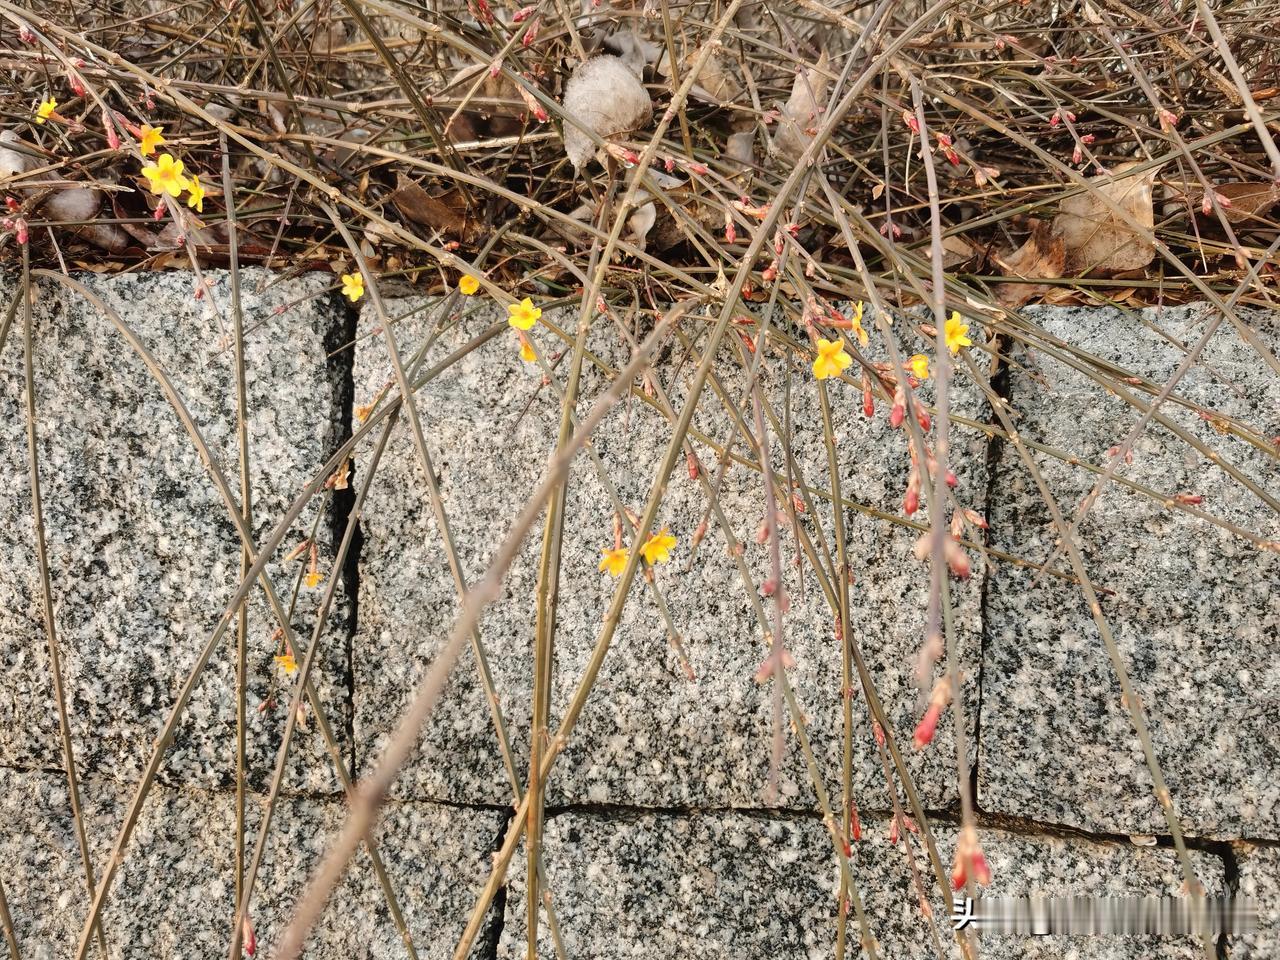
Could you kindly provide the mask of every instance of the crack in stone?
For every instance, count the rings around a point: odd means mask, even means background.
[[[354,344],[359,314],[359,310],[335,293],[330,293],[330,302],[337,321],[328,330],[325,345],[334,405],[338,418],[332,450],[336,450],[351,438],[354,406]],[[340,574],[347,602],[347,613],[343,640],[345,657],[346,685],[343,724],[348,746],[346,762],[353,781],[358,780],[359,772],[354,723],[356,689],[354,643],[359,621],[359,566],[363,545],[363,534],[357,520],[350,547]],[[347,488],[332,491],[330,530],[331,549],[336,556],[355,502],[354,458]]]
[[[970,767],[970,794],[976,811],[981,809],[979,790],[979,767],[981,760],[981,717],[983,702],[983,687],[988,641],[988,595],[993,567],[988,561],[984,563],[979,605],[979,640],[977,690],[977,702],[974,713],[973,740],[973,758]],[[998,485],[998,467],[1003,451],[1004,437],[994,432],[989,435],[986,451],[987,484],[984,496],[983,517],[989,520]],[[989,379],[990,388],[999,400],[1008,401],[1011,397],[1011,381],[1007,365],[1000,361],[1001,342],[998,337],[993,344],[994,368]],[[984,531],[983,542],[989,549],[992,535],[990,529]],[[987,422],[994,426],[999,424],[996,413],[993,409]]]

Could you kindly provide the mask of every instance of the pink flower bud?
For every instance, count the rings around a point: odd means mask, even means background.
[[[910,111],[903,109],[901,116],[904,123],[914,134],[919,134],[920,130],[919,122],[916,116]]]
[[[945,559],[952,574],[961,579],[968,579],[971,574],[971,566],[966,552],[954,539],[946,538],[944,542]]]
[[[975,883],[984,886],[991,882],[992,874],[988,863],[982,850],[978,848],[971,853],[969,866]]]
[[[242,939],[244,952],[247,956],[252,957],[256,954],[257,945],[255,932],[252,923],[247,915],[243,918],[242,929]]]
[[[895,429],[900,427],[905,417],[905,396],[903,388],[900,384],[895,390],[889,420],[890,426]]]
[[[935,736],[937,725],[945,704],[938,702],[931,702],[924,716],[917,726],[913,734],[913,744],[916,750],[922,749],[930,743]]]
[[[917,491],[913,488],[909,488],[904,496],[903,505],[904,513],[908,516],[914,515],[917,511],[919,507],[919,496]]]

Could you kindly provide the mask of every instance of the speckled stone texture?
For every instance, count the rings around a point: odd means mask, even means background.
[[[1233,844],[1238,870],[1238,886],[1240,895],[1254,898],[1258,909],[1258,929],[1256,934],[1233,939],[1229,955],[1232,960],[1264,960],[1280,956],[1280,847],[1241,843]]]
[[[229,792],[158,787],[146,806],[107,907],[104,926],[109,958],[203,958],[225,956],[234,903],[234,800]],[[0,770],[0,805],[6,825],[0,836],[6,892],[23,958],[42,960],[70,956],[87,913],[83,869],[68,806],[65,779],[55,773]],[[390,805],[379,829],[379,848],[407,926],[421,958],[448,958],[464,925],[474,891],[483,882],[491,848],[502,822],[502,814],[416,803]],[[338,799],[285,798],[276,808],[251,911],[261,956],[268,956],[306,882],[341,824],[346,805]],[[363,847],[308,943],[308,957],[398,960],[407,956]],[[108,779],[83,783],[84,804],[96,866],[106,858],[129,796],[124,787]],[[262,797],[250,796],[247,819],[251,845],[260,817]]]
[[[657,582],[696,678],[685,678],[652,594],[638,577],[599,678],[549,784],[549,802],[815,808],[814,795],[790,729],[779,795],[766,797],[772,728],[771,689],[752,680],[766,653],[763,634],[721,532],[713,526],[689,570],[690,544],[707,502],[681,457],[670,477],[658,522],[679,539],[672,563],[657,568]],[[452,530],[468,579],[481,576],[553,449],[559,415],[558,392],[539,388],[540,375],[518,358],[516,340],[493,305],[462,300],[460,320],[432,341],[424,370],[498,321],[503,332],[427,383],[416,396]],[[354,641],[356,738],[362,761],[381,746],[455,618],[458,604],[410,435],[401,423],[380,467],[363,514],[358,631]],[[914,756],[908,743],[920,714],[911,677],[926,615],[927,569],[910,554],[916,530],[846,510],[853,579],[851,623],[927,805],[940,807],[956,799],[955,749],[948,715],[931,750]],[[573,463],[562,556],[553,722],[563,715],[599,633],[616,582],[597,568],[602,548],[613,547],[613,508],[587,453]],[[508,803],[511,797],[474,660],[467,652],[394,790],[398,797]],[[839,777],[842,662],[831,613],[808,560],[795,567],[796,536],[783,530],[784,576],[793,603],[783,629],[796,665],[791,674],[828,787]],[[539,521],[512,568],[501,599],[485,614],[481,632],[522,773],[527,764],[534,602],[542,526]],[[887,408],[866,422],[858,388],[834,382],[831,393],[845,499],[898,516],[909,467],[902,433],[887,426]],[[815,380],[804,364],[791,367],[789,390],[780,356],[767,367],[764,392],[780,421],[791,421],[794,480],[812,489],[824,536],[831,545],[830,487]],[[626,507],[640,511],[669,433],[666,420],[634,397],[611,412],[596,434],[593,451]],[[754,539],[765,514],[760,474],[738,462],[729,471],[719,498],[757,586],[769,577],[765,548]],[[886,808],[889,802],[860,692],[855,699],[855,788],[860,802]],[[981,511],[986,489],[985,440],[977,430],[956,427],[954,450],[961,502]],[[976,702],[980,577],[952,586],[970,702]],[[401,300],[388,307],[403,354],[411,357],[441,323],[437,301]],[[370,403],[391,375],[385,343],[377,336],[357,340],[356,407]],[[708,389],[695,417],[695,448],[712,475],[718,466],[704,439],[728,437],[731,423],[716,393]],[[678,341],[666,342],[655,375],[681,406],[692,367]],[[715,365],[727,403],[750,414],[734,336]],[[601,321],[588,340],[592,354],[614,369],[625,362],[616,328]],[[582,417],[608,381],[590,364],[583,379]],[[983,417],[975,390],[957,391],[957,409],[969,417]],[[563,349],[544,324],[532,333],[539,350]],[[547,310],[542,319],[565,328],[576,326],[576,315]],[[782,475],[788,469],[773,425],[774,467]],[[701,337],[709,323],[691,316],[681,331]],[[368,306],[360,319],[362,333],[379,322]],[[810,512],[801,521],[811,538],[820,530]],[[356,461],[359,476],[368,457],[368,445]]]
[[[747,957],[828,958],[834,955],[839,872],[828,833],[814,818],[774,819],[738,814],[711,814],[689,817],[646,814],[628,818],[568,813],[551,818],[546,831],[546,870],[562,938],[569,956],[742,958]],[[980,834],[995,880],[985,892],[993,896],[1144,896],[1176,894],[1182,878],[1172,850],[987,830]],[[855,879],[882,957],[935,957],[930,926],[921,913],[903,846],[889,844],[887,822],[867,821],[864,840],[856,845]],[[1067,938],[1002,935],[981,937],[981,956],[995,960],[1130,960],[1141,942],[1141,956],[1166,960],[1204,956],[1190,939]],[[524,956],[526,899],[522,880],[513,880],[508,892],[507,917],[497,956],[509,960]],[[927,872],[923,874],[945,957],[959,956],[947,919],[950,911]],[[1197,874],[1210,893],[1224,890],[1222,861],[1212,855],[1193,853]],[[954,851],[955,827],[935,824],[939,854],[948,868]],[[915,861],[922,871],[929,870],[923,847],[915,847]],[[553,955],[545,921],[541,927],[546,955]],[[851,917],[850,934],[857,938],[857,920]]]
[[[56,620],[77,763],[82,771],[132,782],[140,775],[174,698],[239,581],[239,541],[226,509],[175,413],[146,367],[98,308],[55,282],[41,281],[34,310],[36,401],[42,488]],[[256,269],[242,272],[254,525],[260,540],[338,444],[344,425],[341,373],[326,357],[345,338],[348,320],[319,274],[288,280]],[[0,764],[60,769],[62,763],[35,551],[28,472],[21,311],[0,356],[0,453],[7,495],[0,499],[0,525],[11,534],[0,545]],[[77,277],[125,320],[170,376],[239,500],[234,357],[221,340],[231,329],[229,276],[211,270],[212,289],[198,300],[190,273]],[[202,675],[161,770],[165,782],[211,787],[233,782],[235,721],[235,630],[231,630]],[[271,776],[284,711],[256,712],[276,682],[271,623],[261,590],[254,589],[248,638],[250,776],[259,787]],[[349,612],[340,596],[324,635],[317,683],[339,737],[347,730],[346,624]],[[335,790],[337,781],[312,718],[297,745],[286,787]],[[321,591],[303,590],[292,613],[294,626],[308,642]],[[268,568],[287,609],[301,564]],[[278,558],[309,534],[322,504],[317,499],[288,535]],[[331,536],[327,514],[319,523],[322,560],[328,560]]]
[[[1280,664],[1275,655],[1280,628],[1280,555],[1259,550],[1225,530],[1112,484],[1082,526],[1079,540],[1090,578],[1115,593],[1102,596],[1102,608],[1145,707],[1158,757],[1187,833],[1214,837],[1280,837]],[[1111,664],[1077,586],[1048,577],[1031,590],[1032,573],[1004,564],[989,579],[982,691],[980,793],[984,809],[1097,830],[1140,834],[1167,833]],[[1191,409],[1169,401],[1163,409],[1178,424],[1273,497],[1280,497],[1280,472],[1266,444],[1280,432],[1280,380],[1225,322],[1177,389],[1179,397],[1233,419],[1260,439],[1258,447],[1216,428]],[[1139,414],[1048,353],[1017,353],[1009,391],[1022,437],[1059,448],[1089,464],[1105,465],[1109,448],[1122,442]],[[1100,309],[1033,310],[1044,329],[1104,364],[1118,364],[1162,388],[1184,355],[1174,344],[1192,345],[1206,328],[1206,309],[1196,306],[1128,314]],[[1168,495],[1202,494],[1204,510],[1268,539],[1280,538],[1277,512],[1164,428],[1154,423],[1142,437],[1122,475]],[[1044,560],[1057,540],[1041,498],[1012,444],[1002,446],[990,506],[995,545],[1033,560]],[[1039,454],[1036,463],[1065,513],[1071,516],[1096,475]],[[1253,313],[1251,323],[1273,355],[1280,343],[1274,315]]]

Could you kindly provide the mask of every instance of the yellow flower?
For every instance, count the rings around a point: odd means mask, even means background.
[[[203,200],[205,195],[205,191],[198,179],[198,175],[192,174],[188,188],[189,194],[187,201],[187,205],[194,208],[199,212],[203,213]]]
[[[298,667],[295,657],[291,654],[275,655],[274,660],[287,674],[291,674],[297,671]]]
[[[825,379],[833,375],[837,375],[852,362],[852,358],[844,351],[842,340],[830,341],[819,338],[818,343],[818,354],[813,363],[813,373],[817,379]]]
[[[142,169],[142,175],[148,179],[151,192],[158,194],[166,193],[176,198],[191,185],[183,174],[184,166],[183,161],[174,159],[170,153],[163,153],[155,164],[145,165]]]
[[[869,339],[867,334],[862,325],[864,306],[863,302],[859,300],[851,318],[852,328],[856,334],[860,344],[864,347],[868,346]]]
[[[166,142],[162,135],[163,127],[153,127],[149,124],[142,124],[141,133],[140,150],[143,156],[154,156],[156,147]]]
[[[650,536],[648,540],[641,546],[641,553],[645,561],[651,565],[668,562],[670,555],[670,551],[677,543],[676,538],[668,533],[668,528],[664,527],[659,533]]]
[[[621,574],[626,564],[627,552],[626,548],[621,547],[616,549],[602,551],[602,558],[599,565],[599,571],[606,571],[612,576],[616,577]]]
[[[458,283],[458,289],[464,295],[469,296],[475,294],[478,290],[480,286],[478,279],[472,275],[466,274],[461,277]]]
[[[38,105],[35,116],[35,122],[38,124],[44,124],[49,117],[54,113],[58,104],[56,100],[52,97],[43,101]]]
[[[913,375],[919,380],[927,380],[929,376],[929,360],[927,356],[923,354],[915,354],[908,361],[908,365]]]
[[[972,346],[972,341],[967,336],[969,325],[962,322],[959,312],[954,310],[951,316],[946,322],[944,332],[946,345],[952,354],[957,354],[962,346]]]
[[[364,281],[361,273],[357,272],[350,274],[345,274],[341,275],[342,288],[341,292],[353,303],[357,302],[364,295]]]
[[[508,319],[511,326],[517,329],[526,331],[532,328],[541,316],[541,309],[534,306],[531,299],[527,296],[519,303],[508,305],[509,318]]]
[[[311,589],[315,589],[322,580],[322,575],[316,570],[311,570],[306,573],[304,577],[304,582],[307,588]]]
[[[536,361],[537,355],[531,343],[526,339],[521,337],[520,358],[525,362],[531,363]]]

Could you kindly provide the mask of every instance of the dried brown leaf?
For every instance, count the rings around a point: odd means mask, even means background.
[[[1054,279],[1062,277],[1067,258],[1063,237],[1055,235],[1053,225],[1045,221],[1036,221],[1029,237],[1017,251],[1002,257],[996,257],[995,261],[1006,275],[1019,277],[1025,280]],[[1004,283],[997,286],[997,300],[1004,307],[1015,308],[1044,295],[1052,288],[1048,285],[1029,283]]]
[[[1235,225],[1250,222],[1255,224],[1268,219],[1268,215],[1280,200],[1280,186],[1274,183],[1252,182],[1230,182],[1213,187],[1216,194],[1229,200],[1229,206],[1224,206],[1224,212],[1228,221]]]
[[[1053,225],[1053,235],[1062,239],[1066,255],[1064,274],[1072,276],[1105,276],[1139,270],[1147,266],[1155,256],[1155,248],[1147,238],[1154,226],[1153,187],[1156,170],[1152,169],[1140,174],[1115,178],[1111,176],[1091,178],[1089,191],[1063,199]],[[1126,212],[1144,232],[1139,232],[1114,213],[1104,197]],[[1117,167],[1115,173],[1121,173],[1137,164],[1129,163]]]
[[[407,220],[415,224],[439,231],[461,241],[469,243],[477,237],[484,227],[477,218],[468,216],[466,204],[459,190],[455,188],[433,198],[419,185],[402,174],[397,174],[397,188],[389,197],[399,213]]]

